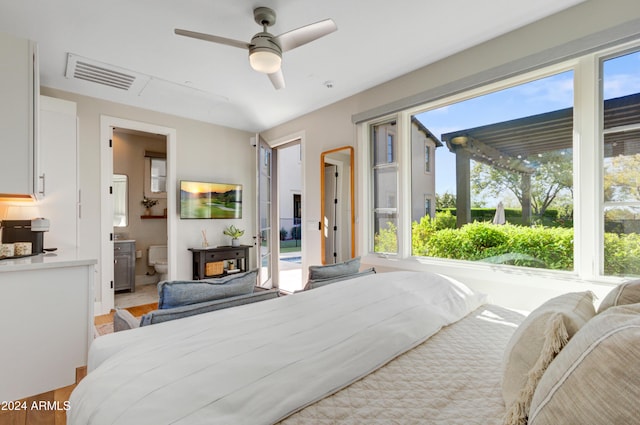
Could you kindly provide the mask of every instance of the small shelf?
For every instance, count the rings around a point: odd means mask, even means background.
[[[236,268],[240,272],[244,272],[248,270],[249,260],[249,249],[253,247],[249,245],[241,245],[237,247],[228,246],[199,248],[188,248],[192,253],[193,280],[196,280],[230,275],[234,274],[225,270],[222,274],[208,275],[206,273],[207,263],[218,263],[224,261],[231,261],[235,263]]]
[[[168,217],[164,215],[143,215],[139,217],[142,219],[165,219]]]

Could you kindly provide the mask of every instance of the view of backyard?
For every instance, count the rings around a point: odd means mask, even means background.
[[[412,160],[412,211],[422,211],[419,218],[412,214],[411,237],[412,255],[562,270],[574,270],[574,252],[573,119],[573,71],[566,71],[531,82],[420,113],[413,116],[442,143],[435,151],[435,193],[431,193],[417,178],[429,172],[430,150],[426,149],[426,171],[415,166],[421,162]],[[602,162],[604,275],[640,275],[640,113],[640,53],[636,52],[603,61],[603,103]],[[374,187],[374,252],[398,253],[397,202],[395,191],[398,169],[394,121],[373,127]],[[412,139],[412,152],[420,152],[417,142]],[[497,212],[499,203],[505,210]]]

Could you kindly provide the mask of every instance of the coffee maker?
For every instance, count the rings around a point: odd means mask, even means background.
[[[31,220],[3,220],[0,224],[2,231],[2,243],[32,242],[32,254],[39,254],[44,252],[43,236],[45,231],[49,231],[49,220],[42,218],[35,218]]]

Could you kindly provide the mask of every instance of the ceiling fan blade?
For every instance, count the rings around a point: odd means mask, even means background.
[[[269,74],[268,75],[275,89],[278,90],[285,88],[285,83],[283,74],[281,69],[277,71],[277,72]]]
[[[248,49],[251,45],[248,43],[236,40],[203,33],[180,29],[174,29],[175,34],[207,41],[244,49]]]
[[[337,26],[332,19],[328,19],[304,26],[276,36],[275,38],[279,43],[283,52],[285,52],[308,43],[333,32],[337,30]]]

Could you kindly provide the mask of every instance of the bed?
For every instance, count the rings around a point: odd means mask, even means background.
[[[501,365],[504,349],[523,316],[507,309],[488,304],[485,296],[448,277],[426,272],[391,272],[359,277],[288,296],[104,336],[96,339],[90,350],[88,375],[71,394],[68,425],[109,424],[353,424],[357,423],[378,424],[501,424],[505,411],[501,388]]]

